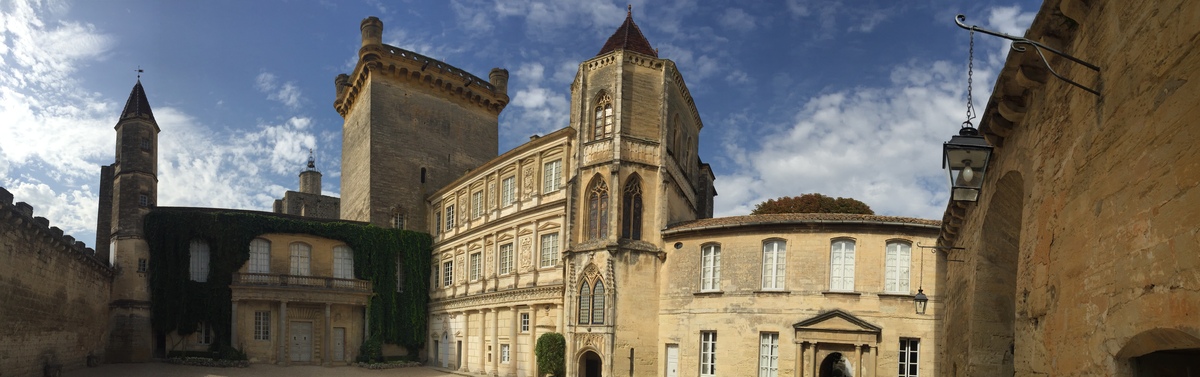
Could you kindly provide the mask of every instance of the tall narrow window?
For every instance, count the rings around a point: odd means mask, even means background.
[[[607,93],[603,93],[597,100],[595,108],[595,115],[593,127],[593,140],[600,139],[611,136],[613,129],[613,112],[612,99]]]
[[[600,239],[607,238],[608,234],[608,203],[609,197],[607,185],[603,181],[602,177],[598,176],[593,179],[588,195],[588,239]]]
[[[530,313],[520,313],[520,333],[528,333],[530,330]]]
[[[720,291],[720,263],[721,251],[719,245],[711,244],[713,245],[707,245],[702,248],[702,278],[701,291]]]
[[[512,272],[513,264],[513,244],[511,243],[500,246],[499,250],[498,267],[498,275],[505,275]]]
[[[298,242],[295,242],[290,245],[290,271],[291,275],[307,276],[310,275],[311,246],[307,244]]]
[[[516,187],[515,182],[515,177],[511,177],[504,178],[501,182],[501,207],[506,207],[512,205],[515,201],[516,192],[515,191]]]
[[[189,249],[190,268],[189,268],[191,280],[199,282],[206,282],[209,272],[210,249],[208,245],[205,241],[196,239],[190,242]]]
[[[640,240],[642,224],[642,192],[640,186],[640,178],[636,175],[631,175],[623,193],[622,228],[622,238],[636,240]]]
[[[760,333],[760,340],[759,377],[778,377],[778,347],[779,333]]]
[[[271,322],[270,317],[271,311],[255,311],[254,324],[254,340],[270,340],[270,324]]]
[[[442,219],[442,212],[439,210],[435,211],[435,215],[433,227],[433,231],[434,235],[438,235],[441,231]]]
[[[432,284],[430,286],[431,289],[435,289],[439,287],[441,283],[439,279],[439,271],[441,266],[435,262],[432,268],[431,276],[432,280]]]
[[[196,335],[197,344],[203,345],[207,345],[212,343],[215,337],[215,335],[211,327],[207,324],[201,323],[197,332]]]
[[[454,220],[455,218],[454,213],[454,209],[455,211],[454,205],[448,205],[445,210],[445,230],[448,232],[452,230],[454,226]]]
[[[593,289],[592,298],[592,315],[591,324],[604,324],[605,312],[605,291],[603,283],[601,280],[597,280]]]
[[[914,377],[918,376],[919,346],[919,339],[908,339],[902,338],[900,340],[899,363],[899,372],[898,376],[903,377]]]
[[[715,367],[716,344],[717,334],[715,331],[701,331],[700,364],[700,376],[705,377],[711,377],[716,376]]]
[[[784,289],[784,285],[786,252],[786,243],[782,240],[772,240],[763,243],[763,261],[762,288],[765,290],[780,290]]]
[[[591,290],[587,281],[581,281],[578,301],[578,323],[582,325],[590,324],[591,306]]]
[[[333,248],[334,260],[333,273],[335,278],[348,279],[354,279],[354,263],[352,250],[346,246],[336,246]]]
[[[472,217],[473,219],[481,217],[483,213],[484,204],[483,201],[483,191],[477,191],[472,194],[471,204],[472,206]]]
[[[562,160],[559,159],[548,162],[544,164],[543,175],[544,180],[543,185],[543,192],[547,193],[558,190],[561,184],[561,172]]]
[[[469,278],[470,281],[475,281],[481,279],[481,263],[482,257],[481,253],[474,253],[470,255]]]
[[[541,236],[541,246],[540,267],[549,267],[557,265],[559,254],[558,237],[558,233],[550,233]]]
[[[453,283],[454,270],[453,267],[453,261],[448,261],[443,263],[443,286],[448,287],[452,285]]]
[[[843,239],[834,241],[831,248],[830,291],[854,291],[855,244],[853,240],[847,240]]]
[[[911,247],[908,243],[892,241],[888,243],[885,252],[885,292],[906,294],[909,293],[911,251]]]
[[[249,249],[249,273],[269,273],[270,242],[261,238],[256,238],[250,242]]]
[[[401,208],[396,208],[392,214],[391,224],[393,228],[398,229],[405,229],[405,211]]]
[[[505,364],[509,363],[510,359],[510,349],[509,344],[502,344],[500,348],[500,361]]]

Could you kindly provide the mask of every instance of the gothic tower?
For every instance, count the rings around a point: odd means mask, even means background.
[[[106,217],[108,229],[97,229],[99,244],[109,245],[106,251],[109,262],[118,270],[112,286],[110,309],[110,337],[107,355],[108,362],[149,362],[154,345],[151,334],[150,311],[150,295],[146,276],[150,251],[143,232],[143,218],[157,202],[157,139],[160,129],[155,120],[139,79],[133,88],[116,126],[116,156],[114,164],[102,168],[100,224],[104,226]],[[104,203],[112,203],[105,209]]]
[[[411,230],[427,231],[425,196],[498,155],[498,116],[508,103],[507,86],[508,72],[493,68],[488,81],[438,60],[382,43],[383,24],[378,18],[370,17],[361,22],[362,45],[356,67],[350,75],[339,75],[335,80],[337,94],[334,107],[344,117],[342,156],[341,219],[365,221],[381,226],[403,226]]]
[[[568,375],[618,375],[655,376],[661,368],[657,322],[644,319],[658,317],[658,278],[668,252],[658,231],[672,224],[711,216],[712,174],[697,156],[698,137],[702,124],[684,81],[672,61],[660,58],[632,19],[631,12],[595,57],[581,63],[572,90],[570,125],[578,130],[577,175],[570,212],[572,217],[571,243],[567,252],[568,268],[566,300],[568,308]]]

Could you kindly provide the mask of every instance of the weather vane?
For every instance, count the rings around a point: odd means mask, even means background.
[[[144,72],[144,70],[140,68],[140,64],[136,70],[137,74],[137,75],[138,80],[140,81],[141,72],[142,73]]]

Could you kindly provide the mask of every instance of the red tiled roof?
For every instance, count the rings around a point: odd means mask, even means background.
[[[773,214],[738,216],[696,220],[672,225],[667,228],[666,233],[674,233],[705,229],[734,227],[741,226],[778,224],[831,223],[890,224],[937,228],[941,225],[941,221],[904,217],[852,214],[826,213],[795,213],[793,214]]]
[[[657,52],[653,49],[648,41],[634,22],[630,10],[625,21],[608,40],[597,55],[598,56],[620,49],[631,51],[651,56],[658,58]]]

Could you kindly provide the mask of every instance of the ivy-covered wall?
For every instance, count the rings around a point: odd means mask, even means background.
[[[214,349],[230,345],[231,289],[232,275],[249,259],[249,243],[259,235],[271,233],[305,234],[343,241],[353,250],[355,278],[372,282],[374,292],[368,305],[369,333],[363,338],[401,345],[411,350],[423,348],[425,337],[432,238],[424,233],[379,227],[368,224],[304,219],[245,211],[189,208],[157,208],[145,216],[144,231],[150,248],[149,279],[152,301],[152,325],[154,330],[164,332],[175,331],[181,335],[193,334],[201,322],[209,324],[215,333]],[[192,282],[189,275],[189,243],[195,239],[203,239],[210,247],[210,267],[207,282]],[[403,260],[403,287],[397,292],[396,259]]]

